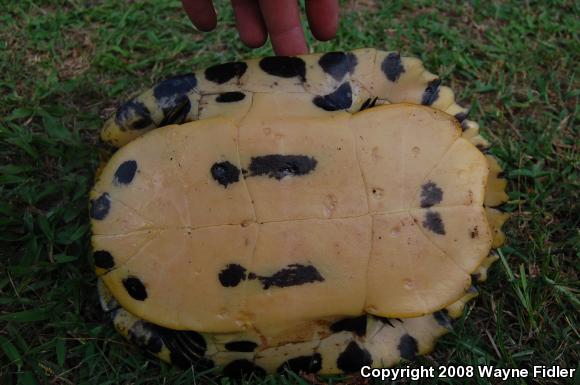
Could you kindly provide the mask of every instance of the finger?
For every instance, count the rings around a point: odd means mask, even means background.
[[[260,7],[264,21],[274,49],[277,55],[295,55],[307,53],[307,47],[303,31],[300,22],[300,15],[297,0],[279,0],[275,1],[269,0],[259,0]]]
[[[335,37],[338,28],[339,12],[338,0],[306,0],[306,11],[309,25],[313,34],[316,39],[323,41],[329,40]]]
[[[236,21],[236,25],[241,39],[248,47],[255,48],[262,46],[265,42],[267,38],[266,28],[257,0],[231,0],[232,6],[234,10]]]
[[[216,13],[211,0],[182,0],[183,7],[194,25],[201,31],[207,32],[212,30],[216,27],[217,21]]]

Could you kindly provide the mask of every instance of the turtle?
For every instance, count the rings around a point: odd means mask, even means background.
[[[455,102],[454,92],[416,58],[370,48],[287,57],[277,56],[218,64],[202,70],[169,78],[121,104],[103,126],[101,140],[116,151],[98,173],[89,201],[93,255],[102,307],[118,331],[127,339],[166,362],[199,370],[219,368],[224,376],[292,371],[321,374],[354,373],[364,366],[388,367],[430,352],[438,338],[449,331],[469,300],[475,297],[505,238],[501,228],[508,216],[501,208],[507,200],[506,181],[499,163],[489,152],[489,144],[479,133],[479,125],[468,119],[468,110]]]

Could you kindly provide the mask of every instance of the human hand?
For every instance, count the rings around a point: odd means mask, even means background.
[[[241,40],[250,47],[255,48],[263,46],[269,34],[276,55],[292,55],[305,54],[308,50],[304,34],[300,22],[300,12],[297,0],[231,0],[237,23],[237,27]],[[315,38],[322,41],[331,39],[335,36],[338,26],[338,0],[306,0],[306,12],[310,28]],[[201,31],[209,31],[215,29],[217,22],[216,13],[211,0],[182,0],[184,8],[194,25]]]

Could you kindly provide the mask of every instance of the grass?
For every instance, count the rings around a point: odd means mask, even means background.
[[[103,120],[123,99],[165,77],[233,59],[272,54],[269,46],[251,51],[238,42],[228,3],[220,2],[220,29],[204,35],[194,31],[177,1],[0,0],[0,139],[0,384],[43,384],[194,383],[229,382],[174,368],[150,359],[116,335],[99,310],[89,252],[87,194],[97,162],[97,134]],[[511,198],[504,208],[513,214],[507,226],[508,244],[501,249],[501,261],[495,264],[479,298],[466,309],[467,316],[456,323],[454,332],[441,340],[435,352],[417,363],[431,365],[466,365],[489,364],[507,368],[529,368],[533,365],[555,365],[579,369],[579,230],[578,81],[580,6],[575,1],[456,1],[344,1],[340,32],[333,42],[312,42],[313,51],[344,50],[365,46],[397,50],[419,57],[457,91],[459,100],[472,105],[472,115],[483,127],[484,134],[496,144],[493,150],[505,167]],[[264,379],[265,384],[304,384],[308,381],[296,375]],[[548,379],[512,380],[503,383],[573,383],[569,380]],[[475,378],[440,380],[450,384],[502,382]],[[329,383],[362,383],[356,378],[333,378]]]

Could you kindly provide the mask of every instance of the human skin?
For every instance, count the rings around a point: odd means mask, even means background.
[[[236,20],[236,26],[242,41],[248,46],[254,48],[262,46],[269,36],[276,55],[293,55],[304,54],[308,52],[304,32],[301,26],[298,0],[231,0]],[[322,41],[330,40],[335,36],[338,26],[338,0],[306,0],[306,13],[310,29],[315,38]],[[184,9],[195,26],[200,30],[205,32],[213,30],[217,24],[217,17],[212,0],[182,0]]]

